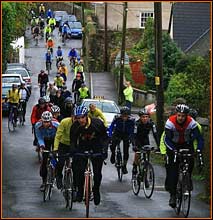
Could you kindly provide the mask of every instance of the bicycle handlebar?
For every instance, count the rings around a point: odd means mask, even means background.
[[[103,154],[101,153],[94,153],[91,151],[85,151],[81,153],[76,152],[78,153],[74,153],[74,156],[77,156],[88,157],[86,158],[91,157],[93,158],[98,157],[103,157]]]
[[[180,150],[175,150],[174,153],[174,163],[176,163],[177,159],[177,157],[192,157],[192,154],[187,152],[191,151],[188,149],[178,149]]]

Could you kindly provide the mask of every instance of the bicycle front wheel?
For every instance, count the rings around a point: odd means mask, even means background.
[[[182,189],[180,181],[179,180],[177,184],[176,195],[176,204],[175,211],[178,216],[179,214],[181,209],[182,199]]]
[[[86,213],[86,218],[90,217],[89,216],[89,209],[90,195],[91,194],[90,189],[90,177],[91,176],[87,175],[85,177],[85,199]]]
[[[22,125],[24,125],[24,121],[23,118],[24,120],[23,115],[23,111],[21,111],[23,110],[19,111],[18,116],[19,120],[19,124]]]
[[[13,116],[9,115],[8,120],[8,128],[9,132],[14,131],[15,130],[14,123],[15,123],[14,120]]]
[[[121,183],[122,181],[123,174],[122,169],[122,157],[121,152],[117,152],[116,157],[115,165],[117,169],[118,179]]]
[[[65,192],[66,208],[70,207],[68,208],[71,210],[72,210],[73,204],[73,175],[71,169],[66,175],[64,181]]]
[[[190,208],[191,198],[191,191],[189,190],[190,178],[188,173],[185,173],[187,174],[183,176],[182,192],[182,212],[184,216],[184,217],[188,217]]]
[[[155,179],[153,166],[148,162],[147,162],[144,167],[143,172],[144,176],[143,174],[143,187],[144,193],[146,198],[151,198],[152,194],[153,194],[154,188]]]
[[[53,170],[51,166],[48,166],[47,173],[47,183],[45,184],[45,188],[43,194],[43,199],[44,203],[48,198],[50,200],[52,195],[53,179]]]
[[[132,177],[132,189],[134,194],[137,195],[138,195],[138,194],[140,190],[141,182],[139,178],[140,176],[138,166],[137,167],[137,174],[133,174]]]

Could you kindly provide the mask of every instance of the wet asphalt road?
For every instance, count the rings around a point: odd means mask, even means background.
[[[46,50],[44,46],[44,41],[40,39],[38,47],[35,47],[28,30],[26,36],[30,39],[29,44],[25,54],[27,66],[33,71],[33,84],[32,95],[29,100],[27,109],[26,122],[23,127],[17,127],[15,132],[8,132],[7,125],[7,118],[3,116],[2,127],[2,207],[2,218],[81,218],[85,216],[85,207],[83,203],[74,203],[72,211],[65,209],[64,199],[61,192],[54,188],[53,194],[51,200],[44,203],[42,200],[42,193],[38,190],[42,180],[39,176],[39,165],[33,145],[32,147],[33,136],[31,132],[31,127],[30,118],[32,107],[36,103],[39,96],[39,89],[37,85],[37,75],[41,69],[45,68],[44,55]],[[163,187],[165,175],[165,169],[159,166],[154,166],[156,177],[156,189],[151,199],[146,199],[142,190],[137,197],[132,193],[131,186],[131,174],[133,155],[132,149],[130,151],[130,157],[128,165],[129,173],[123,177],[123,182],[120,183],[117,179],[117,174],[114,166],[109,162],[110,154],[107,161],[107,165],[103,167],[103,174],[101,190],[101,204],[96,207],[91,201],[90,216],[96,218],[168,218],[177,218],[176,214],[168,205],[169,194],[165,192]],[[111,75],[106,73],[92,74],[93,84],[92,82],[94,92],[100,95],[104,95],[114,100],[116,99],[115,91]],[[200,189],[196,184],[192,196],[192,203],[189,217],[194,218],[206,218],[210,217],[210,207],[195,198]],[[68,40],[66,47],[63,47],[64,52],[65,62],[68,66],[67,54],[70,47],[81,48],[81,40]],[[54,33],[56,42],[54,52],[56,51],[56,47],[60,44],[60,39],[57,34],[57,29]],[[53,66],[53,70],[50,75],[50,81],[53,81],[56,71],[54,61]],[[70,89],[73,76],[69,71],[68,82],[68,89]],[[86,72],[87,85],[89,77]],[[103,86],[98,82],[104,82]]]

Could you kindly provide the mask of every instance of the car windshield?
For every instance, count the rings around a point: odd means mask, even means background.
[[[27,71],[23,69],[24,70],[20,69],[11,69],[10,71],[10,69],[5,72],[8,74],[19,74],[23,77],[28,77],[28,75]]]
[[[82,26],[80,22],[70,22],[69,24],[70,28],[75,29],[82,29]]]
[[[6,96],[8,91],[9,90],[13,87],[3,87],[2,90],[2,96]]]
[[[62,16],[67,15],[67,12],[65,11],[57,11],[53,14],[56,16]]]
[[[75,15],[63,15],[62,17],[62,21],[65,21],[72,22],[76,21],[76,19]]]
[[[108,113],[119,113],[119,111],[116,107],[114,103],[110,103],[104,102],[102,104],[102,111]]]
[[[2,77],[2,83],[12,83],[10,84],[16,83],[20,83],[20,79],[21,78],[12,76],[10,77]]]

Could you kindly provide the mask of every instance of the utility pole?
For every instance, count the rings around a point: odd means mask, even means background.
[[[107,47],[108,49],[107,33],[107,2],[105,2],[105,25],[104,40],[104,71],[108,72],[106,71],[108,71],[108,52]]]
[[[162,58],[162,13],[161,2],[156,2],[154,3],[155,25],[155,53],[156,57],[155,61],[156,73],[155,82],[157,93],[157,128],[159,136],[163,133],[164,127],[164,120],[163,116],[164,110],[164,102],[163,83],[163,77]]]
[[[126,35],[126,31],[127,17],[127,13],[128,9],[127,6],[127,2],[124,3],[123,12],[123,22],[122,39],[121,51],[120,64],[120,75],[119,98],[119,104],[121,104],[122,103],[124,99],[123,90],[123,80],[124,72],[125,56],[125,49]]]
[[[82,56],[85,56],[86,55],[85,42],[85,15],[84,11],[85,3],[83,2],[81,3],[82,15]]]

